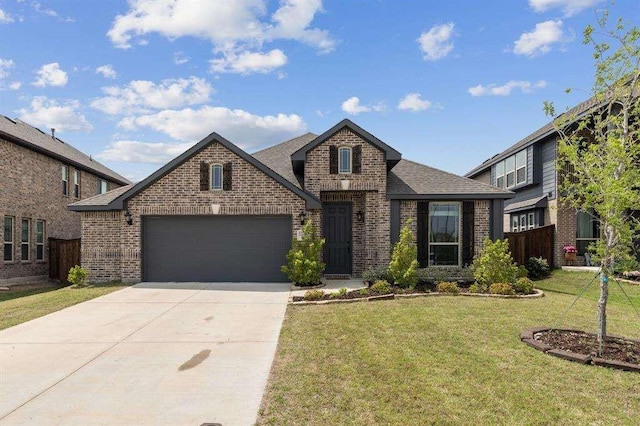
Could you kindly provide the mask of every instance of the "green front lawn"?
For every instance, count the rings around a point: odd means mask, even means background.
[[[0,330],[28,321],[82,302],[98,297],[128,286],[121,283],[106,283],[80,288],[65,287],[61,288],[47,284],[31,285],[23,285],[8,291],[0,291]]]
[[[546,298],[528,300],[479,298],[446,296],[350,304],[307,306],[290,306],[282,329],[277,353],[259,419],[259,424],[581,424],[640,424],[640,375],[568,362],[537,351],[519,342],[521,329],[536,326],[555,325],[580,289],[594,274],[556,272],[552,278],[535,283],[546,290]],[[613,282],[609,310],[609,332],[640,339],[640,319]],[[571,310],[561,325],[595,331],[597,283]],[[640,286],[624,285],[636,306],[640,311]]]

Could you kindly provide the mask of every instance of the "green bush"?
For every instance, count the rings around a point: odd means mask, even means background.
[[[369,289],[367,288],[361,288],[359,291],[359,295],[365,297],[369,295]]]
[[[384,266],[371,266],[364,271],[362,275],[363,281],[370,283],[380,280],[389,280],[388,268]]]
[[[519,265],[518,268],[518,272],[517,274],[518,278],[527,278],[528,276],[528,271],[524,265]]]
[[[86,284],[88,274],[88,270],[78,265],[74,265],[69,271],[67,278],[68,281],[75,286],[80,287]]]
[[[514,289],[512,285],[508,283],[494,283],[489,286],[489,291],[491,294],[508,295],[514,295],[515,293]]]
[[[436,288],[438,292],[442,293],[446,293],[457,294],[460,292],[460,288],[456,282],[448,282],[444,281],[438,283]]]
[[[472,293],[486,293],[486,288],[482,286],[477,283],[475,283],[469,286],[469,292]]]
[[[514,264],[513,259],[509,251],[508,240],[500,240],[492,241],[488,238],[485,238],[481,255],[473,260],[473,270],[476,281],[478,284],[486,286],[496,283],[515,283],[518,272],[518,266]]]
[[[473,271],[469,268],[454,266],[436,266],[438,267],[422,268],[417,269],[418,282],[425,283],[431,283],[443,281],[456,281],[460,280],[466,282],[473,282],[474,278]]]
[[[391,293],[391,286],[388,281],[384,280],[377,280],[371,287],[371,291],[372,291],[379,294],[386,294]]]
[[[347,293],[348,292],[347,288],[343,287],[344,288],[340,288],[338,291],[330,293],[330,298],[337,298],[344,297]]]
[[[540,279],[548,277],[551,273],[547,260],[541,257],[531,257],[525,262],[524,266],[528,272],[528,277],[532,279]]]
[[[302,240],[294,239],[291,248],[286,256],[288,263],[281,267],[282,272],[286,273],[291,281],[300,286],[312,286],[318,284],[326,265],[320,260],[325,239],[319,237],[316,228],[309,219],[302,228]]]
[[[617,263],[614,266],[614,273],[621,276],[625,272],[636,271],[640,271],[640,263],[634,258],[629,258]]]
[[[418,266],[417,255],[417,247],[413,239],[413,234],[410,228],[411,220],[410,218],[401,230],[399,240],[394,246],[389,267],[389,274],[395,285],[405,288],[413,288],[418,282],[417,270]]]
[[[320,300],[324,297],[324,293],[322,290],[316,289],[311,289],[313,290],[308,290],[304,295],[304,299],[307,301],[315,301]]]
[[[523,294],[529,294],[533,293],[533,282],[528,278],[520,278],[513,286],[514,290],[518,293]]]

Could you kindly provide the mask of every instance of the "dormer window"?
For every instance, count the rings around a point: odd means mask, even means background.
[[[223,166],[220,164],[213,164],[211,167],[211,189],[216,190],[223,190]]]
[[[352,172],[352,149],[349,147],[340,147],[338,151],[339,153],[339,173],[348,174]]]

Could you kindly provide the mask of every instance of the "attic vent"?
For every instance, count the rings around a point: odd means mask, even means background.
[[[54,140],[55,138],[55,130],[56,130],[55,128],[51,128],[51,135]]]

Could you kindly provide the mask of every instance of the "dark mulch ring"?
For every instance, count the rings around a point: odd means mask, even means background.
[[[611,367],[620,367],[625,365],[632,368],[623,368],[635,371],[640,371],[640,341],[637,340],[611,336],[607,337],[603,346],[603,353],[601,357],[597,356],[598,348],[598,343],[596,334],[575,330],[564,330],[550,329],[533,333],[533,339],[547,346],[545,352],[557,350],[572,354],[576,354],[583,357],[583,361],[589,362],[589,360],[595,364],[605,365]]]
[[[337,290],[333,291],[333,294],[329,293],[325,288],[325,293],[323,297],[318,299],[314,299],[313,301],[333,300],[346,300],[370,297],[373,296],[381,296],[386,293],[378,293],[369,289],[362,289],[367,291],[357,290],[353,290],[343,294],[337,294]],[[413,289],[403,288],[392,286],[391,291],[392,294],[410,294],[431,293],[436,292],[436,283],[418,283]],[[459,290],[460,293],[469,293],[469,287],[470,283],[458,282]],[[293,296],[293,302],[298,302],[305,301],[304,296]]]

